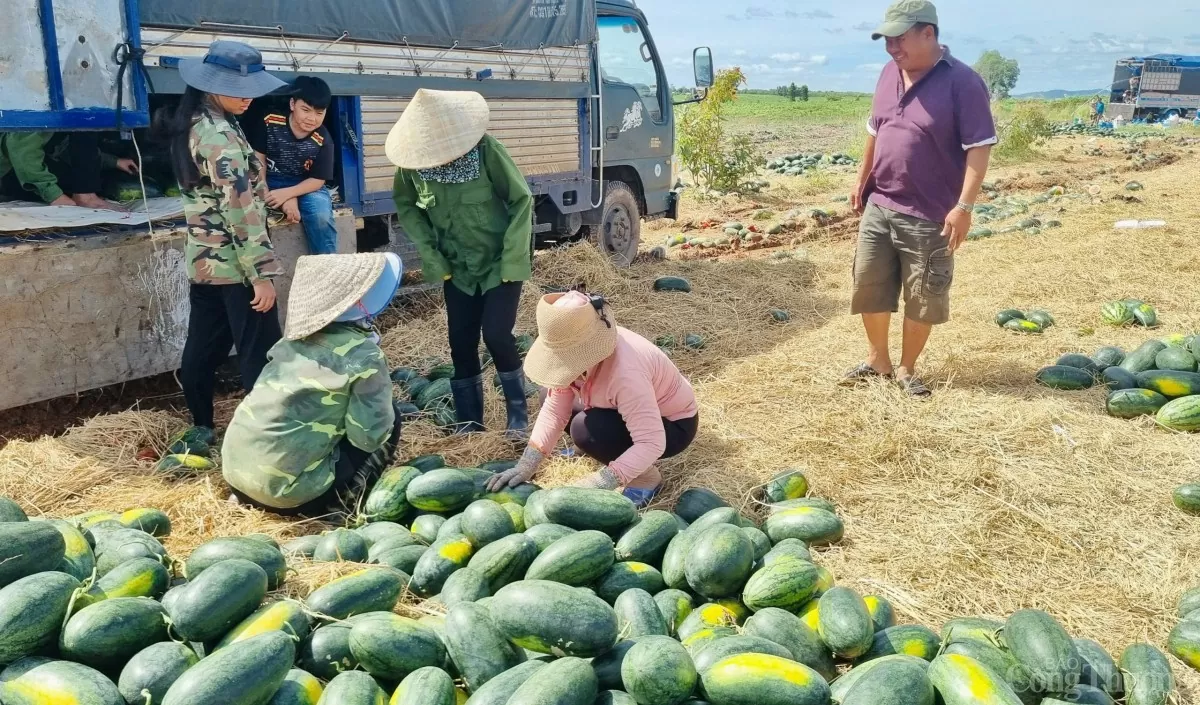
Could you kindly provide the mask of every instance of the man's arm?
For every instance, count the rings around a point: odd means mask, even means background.
[[[949,248],[953,251],[957,250],[965,240],[973,221],[973,208],[987,173],[992,146],[998,141],[994,119],[991,110],[990,95],[985,83],[977,74],[964,83],[959,87],[955,103],[955,117],[959,134],[962,140],[961,148],[966,152],[967,169],[958,204],[947,214],[942,235],[947,238]]]
[[[869,132],[867,137],[854,191],[851,196],[851,204],[854,210],[861,213],[865,206],[863,199],[863,192],[872,170],[876,145],[876,135]]]
[[[64,194],[58,183],[57,179],[45,164],[45,147],[53,133],[45,132],[11,133],[6,136],[5,144],[15,176],[24,189],[36,193],[43,202],[52,205],[75,205],[74,201]]]

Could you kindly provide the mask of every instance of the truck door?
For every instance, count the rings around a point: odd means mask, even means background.
[[[608,15],[598,17],[599,59],[604,109],[602,119],[605,146],[604,159],[606,171],[605,180],[622,179],[620,166],[631,167],[640,181],[647,214],[660,214],[667,210],[671,185],[671,160],[673,149],[673,116],[670,92],[648,32],[640,20],[631,16]],[[632,190],[637,191],[637,183],[628,183]]]

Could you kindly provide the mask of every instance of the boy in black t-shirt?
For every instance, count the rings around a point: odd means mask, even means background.
[[[334,145],[323,123],[331,100],[331,91],[324,81],[316,77],[302,76],[293,81],[289,114],[271,113],[247,126],[247,138],[267,168],[268,195],[267,205],[283,212],[291,223],[302,222],[311,255],[337,253],[337,234],[334,221],[331,195],[324,184],[334,177]]]

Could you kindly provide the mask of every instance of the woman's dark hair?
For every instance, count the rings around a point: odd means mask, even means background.
[[[205,109],[208,102],[208,94],[189,86],[174,109],[167,107],[161,108],[155,113],[151,127],[151,134],[154,140],[167,146],[169,153],[169,162],[181,190],[188,190],[196,187],[200,181],[200,175],[189,148],[190,131],[200,115]]]

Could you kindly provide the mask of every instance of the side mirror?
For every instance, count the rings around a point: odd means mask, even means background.
[[[694,50],[693,58],[695,82],[697,88],[703,89],[712,87],[715,81],[711,49],[707,47],[699,47]]]

